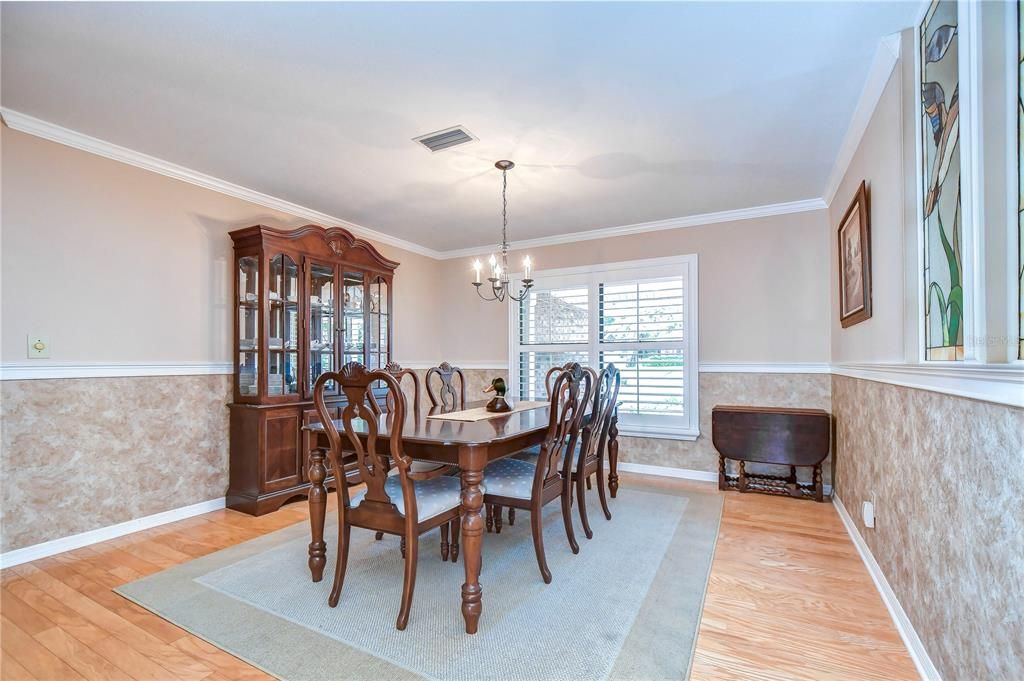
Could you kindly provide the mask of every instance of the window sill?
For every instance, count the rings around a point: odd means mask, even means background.
[[[699,430],[660,428],[623,424],[618,425],[618,432],[619,436],[655,439],[662,439],[686,441],[696,441],[700,435]]]

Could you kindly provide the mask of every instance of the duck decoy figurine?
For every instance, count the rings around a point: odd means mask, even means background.
[[[495,392],[495,397],[490,400],[485,407],[488,412],[501,413],[512,411],[512,407],[506,399],[505,396],[507,389],[506,384],[503,378],[499,377],[492,380],[491,384],[484,389],[484,393]]]

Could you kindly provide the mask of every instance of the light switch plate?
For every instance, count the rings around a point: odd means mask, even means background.
[[[47,336],[43,334],[29,334],[27,338],[27,344],[28,358],[32,359],[41,358],[50,358],[50,344]]]

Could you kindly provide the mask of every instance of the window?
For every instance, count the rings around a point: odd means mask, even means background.
[[[697,256],[690,255],[536,273],[534,287],[527,299],[512,307],[511,375],[513,393],[531,399],[546,399],[545,377],[550,368],[574,361],[593,368],[613,364],[621,373],[619,429],[623,435],[693,439],[698,435],[697,391]]]
[[[958,3],[950,0],[932,0],[919,28],[921,113],[922,189],[923,245],[924,355],[925,360],[956,361],[965,359],[965,323],[968,319],[966,307],[970,302],[969,277],[965,277],[965,245],[961,190],[964,183],[961,178],[960,109],[959,101],[960,70],[959,40],[952,39],[958,33]]]

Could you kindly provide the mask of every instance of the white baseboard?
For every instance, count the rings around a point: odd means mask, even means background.
[[[630,472],[639,474],[709,482],[718,482],[718,473],[689,469],[622,462],[617,464],[617,470],[624,472]],[[823,491],[826,496],[830,496],[832,492],[832,485],[824,484]]]
[[[225,496],[187,506],[158,513],[109,526],[7,552],[0,554],[0,568],[7,568],[119,537],[139,531],[152,528],[212,511],[225,508]]]
[[[618,471],[673,478],[693,480],[718,483],[718,473],[688,469],[623,462],[618,462],[617,467]]]
[[[895,625],[921,677],[927,681],[941,681],[941,676],[931,660],[924,646],[881,569],[859,531],[852,518],[838,496],[832,495],[833,503],[844,525],[892,618]]]

